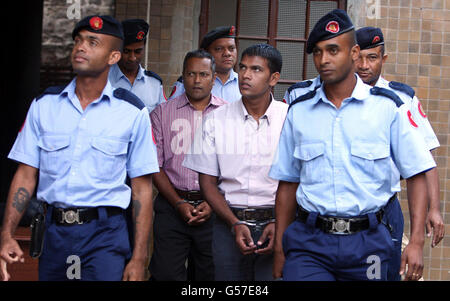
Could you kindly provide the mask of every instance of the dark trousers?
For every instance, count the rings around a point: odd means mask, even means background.
[[[98,208],[99,218],[84,224],[78,225],[59,225],[51,221],[51,216],[53,208],[49,207],[46,216],[46,229],[42,254],[39,259],[39,280],[46,281],[82,280],[91,281],[120,281],[127,261],[131,258],[131,252],[126,221],[124,214],[108,217],[105,208]]]
[[[219,218],[216,218],[214,225],[213,238],[213,254],[215,269],[215,280],[220,281],[269,281],[273,280],[272,274],[273,262],[273,254],[262,255],[256,254],[243,255],[236,244],[235,237],[231,232],[229,226]],[[249,228],[251,232],[252,238],[255,244],[259,239],[263,231],[265,226],[258,227],[250,226]]]
[[[212,230],[213,216],[204,223],[198,226],[189,226],[181,218],[173,206],[160,194],[155,199],[154,209],[155,213],[153,229],[154,233],[154,248],[149,268],[153,280],[160,281],[183,281],[187,280],[186,261],[188,257],[195,262],[188,261],[188,264],[194,265],[195,275],[195,280],[200,281],[209,281],[214,280],[214,268],[211,249]]]
[[[404,219],[400,204],[397,197],[388,202],[384,209],[385,213],[382,221],[389,225],[392,239],[394,246],[394,250],[391,258],[388,264],[387,281],[400,281],[401,277],[399,273],[401,261],[401,253],[402,239],[404,228]]]
[[[315,227],[317,213],[310,213],[307,222],[294,221],[286,230],[283,236],[283,249],[286,259],[283,271],[283,280],[292,281],[320,281],[371,280],[387,280],[387,266],[393,251],[393,244],[390,233],[386,226],[377,222],[374,214],[369,214],[370,224],[370,229],[361,231],[350,235],[329,234]]]

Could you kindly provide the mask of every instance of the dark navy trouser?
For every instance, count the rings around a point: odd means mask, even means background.
[[[389,231],[386,226],[377,222],[374,214],[369,214],[370,228],[350,235],[329,234],[322,231],[314,226],[318,213],[310,213],[306,223],[295,221],[287,228],[283,236],[283,248],[286,258],[283,270],[283,280],[290,281],[331,281],[362,280],[387,280],[387,265],[393,250],[393,243]]]
[[[394,250],[391,259],[388,264],[387,281],[400,281],[401,277],[399,273],[401,261],[401,253],[402,239],[404,228],[404,219],[400,204],[397,197],[393,199],[384,207],[385,213],[383,219],[383,221],[391,227],[391,232],[392,240],[394,244]]]
[[[121,214],[108,217],[105,208],[98,207],[99,218],[84,224],[78,225],[59,225],[51,221],[51,216],[53,208],[50,205],[46,215],[46,231],[44,241],[43,252],[39,259],[39,280],[44,281],[63,281],[67,280],[104,281],[121,281],[126,262],[131,258],[131,252],[125,215]]]
[[[273,280],[272,274],[273,260],[273,254],[264,254],[266,255],[255,254],[243,255],[236,244],[235,237],[231,232],[229,227],[224,221],[217,217],[214,223],[213,230],[213,241],[212,246],[215,271],[215,281],[269,281]],[[263,232],[265,226],[257,227],[249,226],[254,244],[256,244]]]

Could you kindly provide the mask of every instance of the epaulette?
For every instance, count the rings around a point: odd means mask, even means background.
[[[378,95],[386,97],[392,100],[393,100],[397,107],[399,107],[404,104],[402,100],[400,99],[398,95],[397,95],[392,91],[385,88],[379,87],[374,87],[370,89],[370,93],[373,95]]]
[[[113,91],[113,93],[114,97],[124,100],[138,108],[140,110],[142,110],[145,106],[145,104],[133,93],[123,88],[118,88]]]
[[[403,83],[392,81],[390,82],[389,83],[389,87],[395,90],[400,91],[406,94],[412,98],[414,97],[415,93],[414,89],[408,85]]]
[[[42,94],[37,97],[36,96],[36,101],[37,101],[43,97],[43,96],[48,95],[57,95],[59,94],[65,89],[66,85],[61,85],[63,86],[52,86],[47,88]]]
[[[302,81],[294,84],[289,87],[288,89],[288,93],[291,93],[292,90],[299,88],[306,88],[310,86],[313,82],[310,80],[305,80],[307,81]]]
[[[182,76],[180,76],[177,80],[178,82],[183,83]]]
[[[160,76],[152,71],[148,70],[145,70],[144,73],[146,75],[150,77],[151,77],[155,78],[161,82],[162,85],[163,83],[163,82]]]
[[[305,101],[314,97],[317,89],[313,89],[315,90],[309,91],[309,92],[305,94],[300,96],[293,101],[289,106],[289,109],[294,105],[297,103],[304,101]]]

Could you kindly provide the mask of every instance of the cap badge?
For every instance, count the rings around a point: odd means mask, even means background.
[[[230,36],[234,36],[235,34],[235,26],[231,26],[229,34]]]
[[[381,41],[379,40],[381,40],[379,36],[375,36],[372,41],[372,44],[376,44],[377,43]]]
[[[331,33],[335,33],[339,32],[340,28],[339,27],[339,23],[336,21],[330,21],[326,26],[325,30]]]
[[[92,17],[89,21],[89,23],[92,29],[97,30],[99,30],[103,28],[103,20],[99,17]]]
[[[137,34],[136,38],[139,40],[143,40],[145,36],[145,32],[143,31],[139,31]]]

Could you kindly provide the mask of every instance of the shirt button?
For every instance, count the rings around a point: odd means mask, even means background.
[[[74,176],[76,175],[76,172],[73,172],[71,173],[73,177]]]
[[[340,120],[340,118],[338,116],[336,119],[336,122],[339,122]]]

